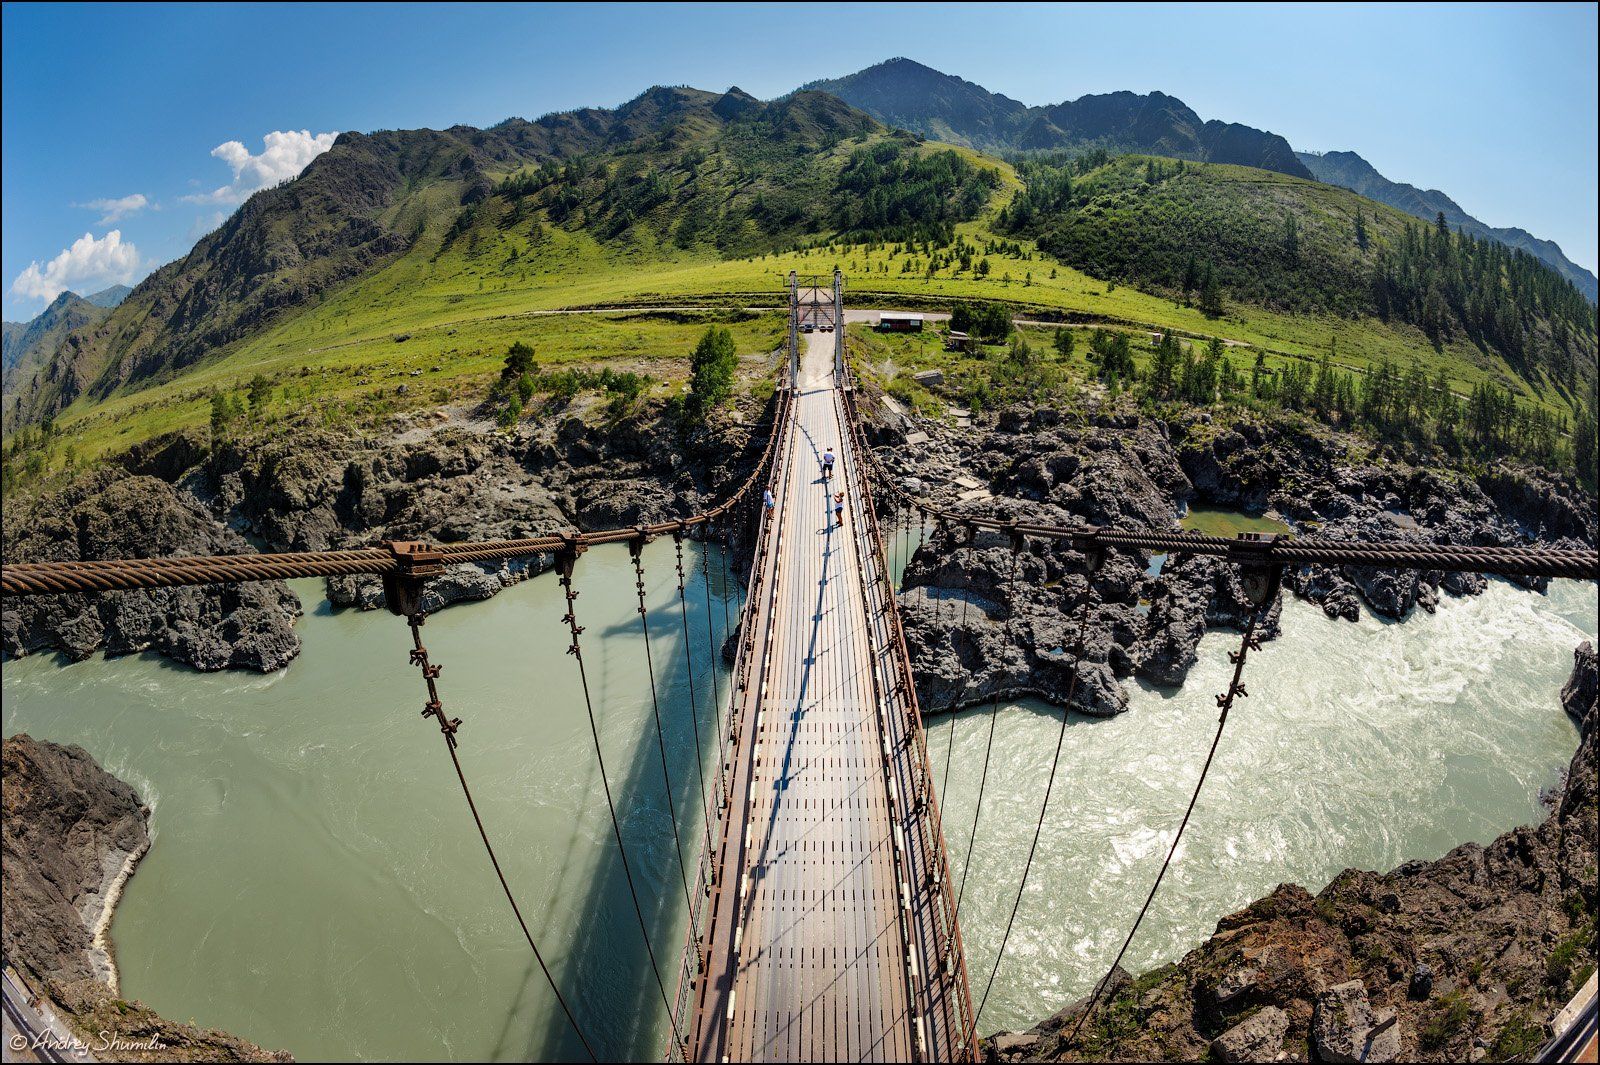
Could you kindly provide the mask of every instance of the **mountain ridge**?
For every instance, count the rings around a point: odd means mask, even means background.
[[[77,330],[96,324],[112,312],[110,307],[93,301],[69,290],[61,293],[38,315],[26,322],[5,322],[0,341],[0,392],[8,401],[45,366],[64,339]],[[95,295],[106,299],[109,289]]]
[[[1331,151],[1322,153],[1296,152],[1300,159],[1319,181],[1339,186],[1431,222],[1442,212],[1450,225],[1479,237],[1486,237],[1513,248],[1520,248],[1545,262],[1569,280],[1592,302],[1600,302],[1600,281],[1595,274],[1571,261],[1556,242],[1536,237],[1520,227],[1493,227],[1470,215],[1445,193],[1436,189],[1423,189],[1387,178],[1355,151]]]
[[[170,375],[404,252],[417,241],[433,213],[469,208],[492,194],[495,174],[735,121],[850,126],[845,104],[825,94],[801,94],[800,102],[763,103],[735,89],[727,93],[655,86],[613,110],[592,108],[549,114],[531,122],[512,117],[488,129],[459,125],[443,130],[344,132],[295,179],[255,194],[215,230],[202,237],[186,255],[152,272],[104,319],[64,335],[20,406],[23,417],[36,420],[57,412],[83,395],[102,400],[130,382]],[[773,136],[795,134],[797,129],[773,127]]]
[[[1139,94],[1127,91],[1086,95],[1074,100],[1033,107],[901,56],[839,78],[814,80],[801,87],[803,91],[827,91],[888,125],[980,150],[1039,151],[1095,147],[1250,166],[1308,178],[1312,176],[1285,139],[1278,134],[1220,120],[1203,120],[1180,99],[1161,92]]]
[[[809,82],[801,88],[831,93],[885,123],[940,140],[986,151],[1038,152],[1098,148],[1202,161],[1245,165],[1337,185],[1432,223],[1441,210],[1452,226],[1536,256],[1572,282],[1592,303],[1600,302],[1600,282],[1594,273],[1570,261],[1558,244],[1516,227],[1492,227],[1467,213],[1445,193],[1389,180],[1354,152],[1295,152],[1281,135],[1236,123],[1201,119],[1182,100],[1160,91],[1142,94],[1125,91],[1087,95],[1063,103],[1032,106],[904,57],[897,57],[840,77]]]

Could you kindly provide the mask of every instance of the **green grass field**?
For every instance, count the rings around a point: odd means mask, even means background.
[[[423,236],[409,253],[338,290],[318,304],[220,351],[172,379],[95,404],[81,400],[63,412],[56,424],[82,459],[111,453],[163,432],[207,422],[210,392],[241,387],[258,373],[267,377],[284,407],[321,407],[334,418],[481,396],[496,375],[505,347],[518,338],[532,341],[544,366],[603,361],[670,381],[680,378],[703,321],[655,316],[549,313],[572,308],[679,306],[734,308],[781,305],[785,275],[846,272],[846,307],[945,306],[958,299],[1007,301],[1024,313],[1058,314],[1135,331],[1172,330],[1194,337],[1218,336],[1269,353],[1269,361],[1320,357],[1337,337],[1338,364],[1359,371],[1387,358],[1405,367],[1419,360],[1431,376],[1441,368],[1458,393],[1488,379],[1564,414],[1569,410],[1551,388],[1536,393],[1500,360],[1462,342],[1437,351],[1417,329],[1366,319],[1281,314],[1236,303],[1217,321],[1170,299],[1098,280],[1045,259],[1025,240],[1018,254],[988,254],[989,276],[926,272],[926,259],[888,245],[835,245],[729,261],[657,242],[646,226],[629,231],[630,238],[603,244],[586,233],[546,224],[506,229],[486,225],[445,244],[451,211],[429,210]],[[768,351],[782,341],[782,316],[769,312],[735,325],[741,353]],[[993,216],[1019,186],[1006,166],[1001,187],[982,218],[956,226],[957,235],[981,247],[993,239]],[[932,337],[906,366],[957,369]],[[1253,362],[1255,351],[1236,346],[1229,354],[1243,369]]]
[[[743,360],[745,381],[764,379],[771,365],[770,354],[785,342],[786,318],[775,312],[740,314],[700,311],[673,315],[639,312],[503,317],[417,330],[402,341],[389,334],[303,349],[286,346],[264,353],[240,349],[166,383],[116,397],[81,413],[71,411],[57,423],[63,437],[83,460],[114,453],[161,433],[208,424],[212,392],[242,390],[256,373],[268,378],[273,400],[263,413],[269,419],[316,408],[330,421],[386,414],[409,408],[482,400],[501,369],[506,349],[517,339],[533,344],[540,366],[550,370],[580,364],[646,373],[656,381],[652,395],[663,396],[682,388],[687,377],[689,353],[710,322],[730,327]]]

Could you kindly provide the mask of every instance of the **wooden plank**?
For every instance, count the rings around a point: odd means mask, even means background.
[[[844,528],[833,528],[829,491],[844,489],[855,504],[861,492],[832,387],[832,341],[812,334],[805,358],[788,441],[781,442],[777,510],[765,533],[767,580],[748,603],[743,624],[750,625],[750,686],[736,697],[740,741],[732,759],[734,802],[714,857],[719,869],[707,935],[708,969],[696,996],[695,1051],[699,1060],[910,1060],[917,1051],[916,1017],[929,1015],[930,1055],[940,1060],[948,1024],[936,1017],[948,997],[939,973],[922,962],[935,951],[935,908],[920,888],[902,915],[900,883],[917,884],[930,851],[907,803],[917,780],[893,692],[893,658],[886,655],[889,629],[874,602],[877,557],[853,504]],[[817,475],[821,451],[830,445],[839,458],[832,484]],[[886,739],[894,754],[887,767],[882,757]],[[905,835],[897,852],[896,823]]]

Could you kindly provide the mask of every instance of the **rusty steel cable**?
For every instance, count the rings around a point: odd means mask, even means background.
[[[1104,554],[1096,553],[1085,557],[1085,586],[1074,641],[1072,670],[1061,712],[1061,722],[1037,822],[1019,882],[1017,892],[986,987],[975,1016],[975,1023],[980,1019],[1002,961],[1012,928],[1023,898],[1026,885],[1047,814],[1070,716],[1071,704],[1077,688],[1085,653],[1089,616],[1094,597],[1093,577],[1103,565]]]
[[[580,641],[584,627],[576,623],[575,602],[580,593],[572,586],[572,576],[580,549],[577,545],[565,547],[557,554],[557,570],[566,603],[566,612],[561,619],[568,627],[571,639],[567,651],[576,661],[595,753],[614,837],[637,920],[646,949],[651,969],[671,1025],[675,1044],[680,1048],[686,1047],[676,1011],[668,997],[657,961],[628,856],[607,774]]]
[[[1507,576],[1600,580],[1600,551],[1590,548],[1440,544],[1414,540],[1360,541],[1286,535],[1255,539],[1242,548],[1240,539],[1184,531],[1128,530],[1086,525],[1067,526],[1012,521],[951,511],[912,496],[896,483],[871,454],[866,465],[900,502],[931,517],[978,528],[1002,531],[1016,530],[1028,536],[1071,541],[1076,548],[1095,546],[1222,557],[1237,563],[1274,563],[1469,572]]]
[[[881,613],[887,619],[899,674],[893,690],[902,696],[909,730],[906,743],[914,752],[918,779],[913,786],[917,794],[912,815],[927,851],[926,883],[933,894],[933,912],[943,920],[935,925],[937,964],[955,984],[945,1002],[948,1019],[958,1022],[961,1034],[957,1059],[968,1059],[976,1045],[975,1016],[972,1012],[965,956],[951,885],[951,868],[943,829],[942,810],[935,788],[905,637],[892,582],[884,569],[889,565],[869,479],[863,478],[860,487],[864,505],[860,510],[868,525],[877,571],[884,595]],[[853,393],[848,390],[836,398],[848,415],[845,421],[853,454],[859,456],[867,449],[858,418],[854,416]]]
[[[717,759],[715,783],[719,800],[717,808],[720,816],[721,796],[725,794],[724,767],[727,760],[721,718],[722,702],[717,645],[712,604],[713,596],[710,578],[710,558],[711,546],[709,539],[701,545],[700,564],[704,593],[706,624],[707,667],[712,681],[711,717],[716,741]],[[686,654],[686,660],[690,665],[692,676],[692,655],[689,651],[690,642],[688,630],[686,597],[683,602]],[[707,846],[712,845],[708,826]]]
[[[638,603],[637,612],[640,620],[642,642],[650,689],[650,697],[667,805],[687,910],[693,911],[692,895],[688,884],[687,869],[678,821],[676,802],[667,758],[656,677],[653,665],[642,555],[646,541],[642,538],[628,543],[634,569]]]
[[[1277,563],[1475,573],[1528,577],[1600,580],[1600,553],[1596,549],[1434,544],[1420,541],[1357,541],[1281,536],[1241,545],[1240,540],[1182,531],[1134,530],[1019,523],[949,511],[911,497],[888,477],[864,449],[868,467],[891,492],[896,516],[895,548],[903,555],[905,545],[899,544],[902,505],[933,518],[990,530],[1016,530],[1028,536],[1072,541],[1075,547],[1094,546],[1223,557],[1234,563]],[[390,550],[382,546],[335,551],[103,560],[27,562],[0,565],[0,597],[138,589],[302,578],[394,573],[401,567]],[[783,400],[757,468],[734,495],[717,506],[690,517],[645,526],[510,540],[433,545],[447,564],[500,561],[551,553],[572,541],[586,548],[709,525],[726,515],[771,461],[773,443],[788,420],[788,399]]]
[[[224,584],[315,577],[393,574],[404,570],[404,562],[389,545],[339,550],[128,559],[19,562],[0,565],[0,598],[50,594],[133,590],[195,585]],[[729,513],[763,475],[788,422],[792,401],[787,390],[782,390],[766,442],[753,470],[723,502],[689,517],[635,527],[504,540],[428,545],[447,565],[501,561],[553,553],[573,542],[582,548],[634,540],[640,536],[659,536],[679,530],[709,526]]]
[[[972,864],[974,847],[990,764],[1000,697],[998,686],[994,694],[988,717],[988,734],[980,780],[963,868],[955,903],[955,913],[958,920],[968,875]],[[1014,615],[1016,608],[1016,581],[1020,568],[1020,538],[1013,538],[1012,543],[1012,565],[1008,583],[1007,603]],[[1010,616],[1005,621],[1009,627]]]
[[[496,855],[477,807],[458,755],[456,734],[461,724],[460,718],[448,718],[443,710],[436,683],[443,666],[432,663],[420,635],[420,628],[426,621],[425,614],[415,613],[407,617],[413,641],[409,662],[419,667],[425,680],[429,697],[423,711],[423,717],[434,717],[438,722],[453,766],[481,840],[507,900],[542,973],[568,1022],[591,1060],[598,1062],[599,1058],[552,975],[530,930]]]
[[[1098,983],[1064,1044],[1070,1044],[1087,1021],[1134,939],[1175,856],[1219,747],[1231,709],[1236,699],[1249,696],[1241,679],[1250,650],[1261,650],[1260,640],[1254,635],[1258,625],[1269,613],[1278,596],[1283,570],[1281,566],[1269,566],[1255,571],[1256,594],[1252,596],[1255,608],[1241,638],[1239,650],[1228,654],[1234,668],[1227,690],[1215,698],[1220,712],[1214,736],[1187,807],[1179,824],[1171,845],[1146,898],[1107,973]]]

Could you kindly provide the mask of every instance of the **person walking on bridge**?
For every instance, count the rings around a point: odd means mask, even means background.
[[[775,498],[770,488],[766,488],[763,494],[763,502],[765,509],[769,512],[775,510],[776,504]]]
[[[822,469],[824,480],[830,479],[833,471],[836,459],[832,448],[829,446],[825,451],[822,457]]]
[[[835,493],[834,500],[834,510],[837,526],[842,527],[844,523],[844,505],[845,495],[843,491]]]

